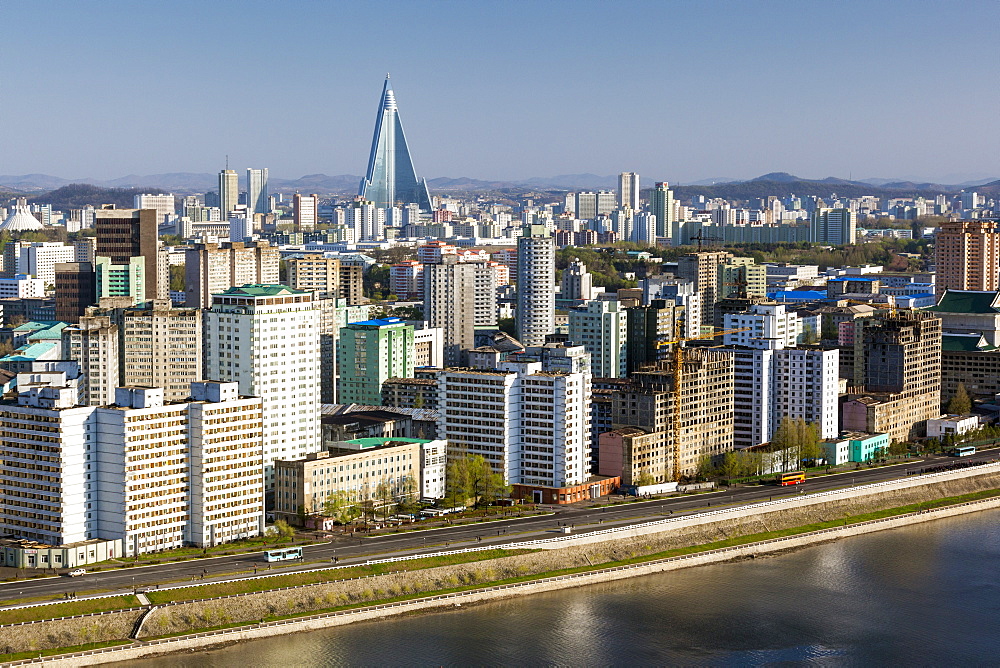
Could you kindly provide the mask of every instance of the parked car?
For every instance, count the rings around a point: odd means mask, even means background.
[[[75,577],[85,575],[87,571],[82,568],[78,568],[70,571],[68,574],[71,577]]]

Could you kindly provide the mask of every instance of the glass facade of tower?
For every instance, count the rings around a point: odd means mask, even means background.
[[[425,210],[431,210],[429,193],[425,181],[417,178],[398,116],[394,94],[387,76],[377,114],[372,146],[366,176],[361,182],[359,192],[361,197],[374,203],[377,208],[384,208],[415,203]]]

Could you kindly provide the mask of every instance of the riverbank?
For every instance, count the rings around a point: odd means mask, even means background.
[[[824,498],[800,497],[788,502],[773,502],[686,517],[654,533],[614,538],[589,536],[571,537],[578,545],[559,545],[563,539],[548,541],[554,549],[475,563],[380,576],[374,580],[329,583],[282,592],[267,592],[188,602],[165,602],[147,616],[143,643],[100,655],[73,656],[72,665],[133,658],[152,652],[177,651],[225,642],[332,626],[390,615],[594,583],[702,564],[761,555],[852,535],[993,507],[1000,503],[996,490],[1000,485],[995,464],[988,471],[957,472],[920,481],[908,480],[862,487],[845,496],[841,491]],[[61,620],[57,628],[46,622],[21,626],[23,632],[37,636],[71,627],[75,620]],[[100,626],[106,628],[114,616],[142,614],[132,611],[104,615]],[[229,626],[205,633],[190,634],[192,629]],[[82,645],[65,635],[61,646]],[[91,617],[87,627],[93,631],[96,620]],[[946,508],[933,509],[934,504],[949,504]],[[179,637],[153,639],[171,633]],[[655,528],[648,525],[629,533]]]

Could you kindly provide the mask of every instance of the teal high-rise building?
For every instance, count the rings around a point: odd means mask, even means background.
[[[370,156],[366,176],[361,182],[358,195],[363,199],[373,202],[376,208],[382,209],[398,205],[417,204],[421,209],[430,210],[431,206],[429,192],[425,180],[417,178],[398,114],[394,94],[387,74],[378,110]]]
[[[383,382],[390,378],[412,378],[414,373],[414,328],[399,318],[385,318],[350,323],[340,330],[338,346],[338,366],[339,370],[338,401],[343,404],[381,405],[381,387]]]
[[[131,299],[131,305],[141,304],[147,300],[147,296],[145,292],[145,258],[138,256],[129,258],[128,264],[113,264],[111,258],[98,256],[94,264],[96,295],[98,302],[101,298],[110,297],[126,297]]]

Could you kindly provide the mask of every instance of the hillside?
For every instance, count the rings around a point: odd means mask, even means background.
[[[30,202],[40,204],[51,204],[53,209],[65,211],[82,208],[88,205],[99,207],[104,204],[113,204],[119,208],[132,208],[134,204],[134,196],[138,194],[159,194],[167,192],[159,188],[107,188],[86,184],[70,184],[47,193],[41,194],[30,198]]]

